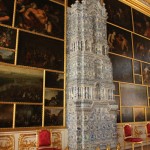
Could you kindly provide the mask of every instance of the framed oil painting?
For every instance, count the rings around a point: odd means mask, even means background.
[[[64,39],[64,6],[61,5],[48,0],[41,1],[37,0],[17,0],[16,7],[16,11],[15,26],[19,28],[27,30],[44,34]],[[63,0],[59,0],[61,1]]]
[[[63,91],[62,90],[60,91],[61,90],[56,90],[46,89],[45,92],[45,106],[61,107],[63,107]]]
[[[108,22],[110,22],[120,26],[129,30],[132,30],[132,24],[131,9],[130,7],[122,3],[117,0],[104,0],[104,2],[106,5],[106,9],[108,13]]]
[[[147,106],[148,102],[147,95],[147,87],[145,86],[136,85],[132,84],[124,84],[124,83],[120,85],[121,91],[121,102],[122,106]]]
[[[133,122],[134,121],[133,114],[133,108],[131,107],[123,107],[122,110],[122,122]]]
[[[117,123],[120,123],[121,122],[120,115],[120,111],[117,111]]]
[[[139,108],[141,107],[137,108],[134,108],[135,123],[136,122],[146,121],[145,120],[145,108]]]
[[[140,75],[134,75],[135,80],[135,84],[142,84],[142,76]]]
[[[150,64],[142,63],[142,72],[143,80],[143,84],[150,85]]]
[[[12,25],[13,12],[14,4],[14,0],[0,0],[0,24]]]
[[[36,103],[42,103],[43,85],[43,71],[25,69],[25,68],[6,66],[0,65],[0,102],[17,102]]]
[[[134,27],[135,32],[144,36],[150,38],[150,17],[145,15],[138,11],[134,9],[133,8],[133,13]]]
[[[116,96],[114,97],[116,102],[118,106],[118,110],[120,110],[120,96]]]
[[[50,72],[46,71],[45,84],[46,87],[49,88],[58,88],[63,89],[64,87],[64,74],[62,73]]]
[[[17,104],[16,107],[15,122],[15,127],[35,127],[42,126],[42,106],[40,105],[21,105]]]
[[[132,65],[132,60],[130,59],[118,56],[117,55],[109,54],[109,56],[111,60],[113,68],[113,78],[115,81],[119,81],[132,83],[133,82],[133,78]]]
[[[147,121],[150,121],[150,107],[147,107],[146,109]]]
[[[0,128],[12,128],[13,124],[13,107],[14,109],[13,104],[0,104]]]
[[[150,62],[150,43],[148,39],[140,37],[140,36],[133,34],[134,51],[134,55],[135,59],[138,59],[143,61]]]
[[[134,74],[138,74],[141,75],[141,63],[138,61],[134,61]]]
[[[131,33],[124,30],[111,25],[107,23],[107,39],[109,47],[109,52],[111,52],[115,53],[129,57],[133,57],[132,52],[132,46]]]
[[[13,51],[11,51],[0,49],[0,62],[1,62],[7,63],[14,64],[15,56],[15,52]]]
[[[24,32],[20,32],[19,37],[18,54],[17,65],[21,65],[34,67],[41,68],[57,70],[63,71],[64,69],[64,42],[48,38],[36,35],[29,33]]]
[[[45,108],[45,112],[44,125],[47,126],[63,126],[63,112],[64,114],[63,109],[59,109]]]
[[[16,30],[14,29],[1,26],[0,27],[0,47],[8,48],[13,49],[15,49],[16,39]]]

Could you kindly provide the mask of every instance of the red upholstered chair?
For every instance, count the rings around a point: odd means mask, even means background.
[[[150,138],[150,123],[149,121],[146,125],[146,137],[147,143]]]
[[[51,136],[51,132],[50,131],[45,129],[46,130],[42,130],[38,132],[38,144],[37,142],[38,146],[37,144],[37,150],[59,150],[61,149],[54,148],[52,145],[52,141],[50,140],[52,140]]]
[[[132,145],[132,150],[134,150],[134,145],[137,144],[141,144],[141,150],[143,150],[143,140],[141,138],[133,137],[133,132],[132,134],[133,131],[132,126],[128,124],[126,124],[126,126],[125,124],[123,128],[124,132],[124,148],[125,150],[126,143],[131,143]]]

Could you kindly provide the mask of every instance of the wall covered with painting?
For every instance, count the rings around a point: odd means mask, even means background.
[[[117,0],[104,0],[108,14],[107,31],[107,36],[109,47],[109,55],[111,59],[113,67],[113,77],[116,90],[114,91],[114,95],[119,107],[118,114],[118,123],[133,122],[143,122],[150,121],[150,89],[150,17],[147,16],[136,10]]]
[[[65,127],[65,87],[64,81],[65,79],[65,36],[66,0],[46,0],[42,1],[36,0],[1,0],[0,3],[0,130],[27,128],[55,127],[60,128]]]

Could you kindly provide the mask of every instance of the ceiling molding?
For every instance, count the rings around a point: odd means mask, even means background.
[[[143,13],[148,16],[150,16],[150,0],[118,0],[126,4],[139,11]]]

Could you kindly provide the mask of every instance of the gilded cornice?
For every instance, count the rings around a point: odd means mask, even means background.
[[[139,11],[143,13],[148,16],[150,16],[150,0],[118,0],[126,4]]]

